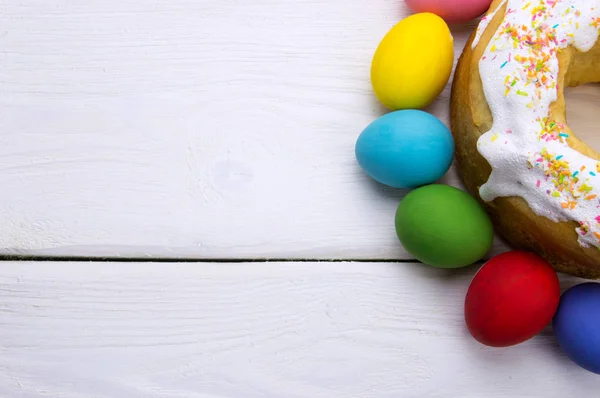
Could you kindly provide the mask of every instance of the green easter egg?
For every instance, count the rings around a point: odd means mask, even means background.
[[[456,268],[470,265],[479,260],[488,252],[492,245],[494,236],[492,223],[482,206],[469,194],[457,188],[439,184],[434,184],[418,188],[409,193],[400,203],[396,212],[395,223],[397,235],[404,248],[418,260],[429,265],[442,268]]]

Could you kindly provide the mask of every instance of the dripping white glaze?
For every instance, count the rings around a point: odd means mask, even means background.
[[[478,152],[491,164],[492,172],[488,180],[480,189],[480,197],[487,202],[499,197],[518,196],[524,199],[535,213],[555,221],[577,221],[580,226],[576,228],[579,243],[585,247],[593,246],[600,247],[600,169],[597,161],[582,154],[569,147],[567,134],[564,127],[548,119],[550,105],[557,100],[558,92],[557,81],[559,70],[557,52],[570,45],[585,53],[592,48],[598,38],[600,22],[600,0],[504,0],[495,11],[480,22],[474,47],[494,15],[506,3],[504,19],[488,44],[478,65],[484,92],[493,117],[493,127],[478,139]]]

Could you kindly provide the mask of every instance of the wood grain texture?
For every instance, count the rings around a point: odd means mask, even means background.
[[[52,263],[0,262],[0,396],[15,398],[53,397],[70,398],[142,398],[165,397],[291,398],[504,397],[597,397],[598,377],[577,367],[560,352],[549,328],[528,342],[507,349],[493,349],[478,344],[465,330],[462,311],[464,294],[477,267],[451,273],[416,264],[370,263],[262,263],[236,264]],[[563,279],[563,289],[579,281],[574,278]]]
[[[393,229],[393,214],[405,191],[390,190],[373,182],[362,173],[354,159],[354,142],[364,127],[384,112],[373,97],[369,81],[370,61],[377,44],[390,27],[409,13],[401,0],[346,1],[222,0],[92,0],[74,3],[62,0],[0,1],[0,253],[30,255],[237,258],[411,258],[398,243]],[[448,89],[428,110],[447,122]],[[457,56],[474,24],[453,27]],[[460,185],[453,170],[442,181]],[[505,249],[499,241],[493,252]]]

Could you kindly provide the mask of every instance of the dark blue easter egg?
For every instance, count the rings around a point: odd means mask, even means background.
[[[418,110],[399,110],[380,117],[364,129],[356,142],[355,151],[356,158],[361,168],[373,179],[383,184],[396,188],[414,188],[433,183],[442,177],[448,170],[453,160],[454,152],[454,143],[452,135],[448,128],[436,117],[426,112]]]
[[[577,285],[569,289],[563,294],[557,311],[553,320],[553,326],[555,335],[561,348],[571,360],[583,368],[594,373],[600,374],[600,284],[589,282]]]

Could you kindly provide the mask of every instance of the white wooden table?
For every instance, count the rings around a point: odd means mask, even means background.
[[[394,211],[406,191],[390,190],[371,181],[356,165],[354,141],[366,125],[385,112],[372,95],[369,79],[370,59],[381,37],[409,12],[399,0],[86,0],[0,0],[0,254],[6,256],[0,263],[0,397],[130,398],[143,397],[531,397],[598,396],[600,378],[577,367],[560,352],[549,328],[527,343],[506,349],[485,348],[470,337],[464,325],[462,309],[465,292],[478,265],[455,271],[437,270],[415,262],[396,240],[393,224]],[[600,92],[595,86],[569,90],[570,122],[582,137],[591,137],[600,124],[592,110]],[[447,89],[428,110],[447,122],[449,94]],[[453,27],[457,57],[474,24]],[[441,182],[461,186],[453,169]],[[499,238],[489,256],[508,249]],[[562,276],[563,288],[582,281]]]

